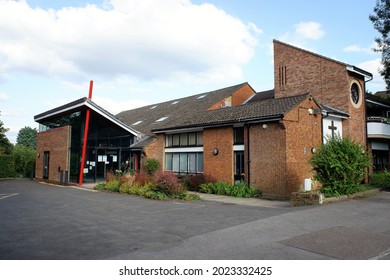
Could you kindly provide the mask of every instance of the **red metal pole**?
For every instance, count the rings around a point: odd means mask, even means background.
[[[84,168],[85,164],[86,151],[87,145],[88,134],[90,115],[90,110],[91,109],[87,108],[86,115],[85,125],[83,141],[82,152],[82,158],[80,167],[79,182],[79,183],[77,184],[82,185],[83,181]],[[91,99],[92,97],[93,82],[91,79],[90,83],[88,99]]]

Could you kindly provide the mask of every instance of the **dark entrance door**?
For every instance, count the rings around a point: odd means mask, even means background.
[[[97,152],[97,156],[98,160],[97,161],[96,178],[97,180],[106,178],[105,177],[107,172],[114,172],[119,169],[120,158],[120,154],[118,149],[98,149]]]
[[[43,160],[43,179],[49,179],[49,173],[50,157],[50,153],[49,151],[45,151],[44,153]]]

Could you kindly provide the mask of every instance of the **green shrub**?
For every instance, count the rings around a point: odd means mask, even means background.
[[[120,185],[118,180],[115,179],[113,180],[108,181],[105,185],[105,190],[113,192],[119,192]]]
[[[254,189],[251,187],[242,182],[234,185],[233,186],[229,184],[222,182],[218,182],[214,183],[208,183],[200,185],[200,191],[204,193],[230,196],[247,198],[252,197],[260,197],[262,193],[260,189]]]
[[[260,197],[261,195],[261,190],[257,189],[256,190],[252,188],[243,182],[241,182],[232,186],[231,190],[230,191],[230,196],[237,197],[247,198],[252,197]]]
[[[0,155],[0,178],[13,178],[15,175],[15,160],[13,156],[11,155]]]
[[[151,176],[152,175],[156,173],[160,165],[158,160],[154,158],[151,158],[146,160],[145,165],[147,175]]]
[[[198,174],[194,175],[188,175],[182,179],[184,185],[188,190],[193,191],[199,192],[200,190],[200,185],[208,183],[214,183],[217,181],[212,176],[203,174]]]
[[[343,195],[355,193],[359,188],[359,186],[363,180],[368,168],[370,164],[370,159],[367,153],[364,152],[364,148],[349,138],[341,139],[339,136],[332,139],[328,139],[328,142],[321,147],[313,156],[310,162],[312,164],[314,173],[314,179],[322,184],[321,192],[323,192],[327,197]]]
[[[99,182],[96,186],[95,184],[94,190],[105,190],[106,184],[105,182]]]
[[[122,183],[121,183],[119,188],[119,192],[122,193],[129,193],[129,191],[132,186],[130,183],[126,182]]]
[[[371,180],[371,184],[376,187],[389,187],[390,185],[390,172],[388,171],[382,171],[384,172],[374,173],[372,176]]]
[[[170,195],[179,193],[184,192],[184,188],[182,184],[179,184],[177,177],[171,172],[163,172],[155,174],[155,178],[156,190],[163,192]]]
[[[14,147],[12,154],[14,156],[15,162],[15,169],[16,173],[22,177],[30,177],[35,165],[35,160],[36,152],[34,149],[17,144]]]

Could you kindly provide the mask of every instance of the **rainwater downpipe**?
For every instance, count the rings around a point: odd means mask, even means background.
[[[247,184],[250,185],[250,165],[251,161],[250,156],[250,125],[246,123],[244,126],[246,126],[247,130],[247,162]]]

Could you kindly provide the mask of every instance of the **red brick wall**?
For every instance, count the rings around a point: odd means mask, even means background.
[[[309,98],[305,100],[298,106],[285,115],[283,122],[285,128],[286,134],[286,195],[290,195],[292,193],[303,189],[304,183],[304,179],[308,178],[312,178],[313,175],[311,171],[312,167],[309,163],[312,157],[312,148],[319,148],[322,143],[322,114],[310,115],[308,109],[318,109],[318,107],[314,101]]]
[[[250,152],[250,185],[256,188],[260,188],[262,190],[265,197],[286,197],[286,137],[285,130],[281,124],[277,123],[267,123],[266,125],[260,124],[255,124],[250,126],[249,146]],[[248,155],[248,145],[246,145],[245,155]],[[248,178],[248,170],[246,164],[246,178]],[[247,143],[247,135],[245,132],[245,143]],[[246,157],[244,161],[248,161]]]
[[[232,106],[237,106],[242,104],[250,97],[254,94],[255,94],[255,91],[247,84],[245,84],[245,85],[235,92],[232,96]]]
[[[211,106],[208,110],[213,110],[222,108],[221,107],[222,103],[227,102],[225,101],[231,102],[231,106],[236,106],[240,105],[255,93],[255,92],[249,84],[245,84],[235,92],[229,97],[223,100],[222,100],[215,104]]]
[[[363,99],[362,105],[358,108],[353,107],[350,98],[350,88],[352,80],[356,80],[360,85],[362,92],[364,93],[364,82],[361,76],[356,75],[347,71],[347,66],[343,64],[319,55],[276,41],[274,41],[274,80],[275,98],[298,95],[305,93],[310,93],[321,104],[326,104],[347,112],[351,117],[347,120],[343,121],[343,137],[350,136],[362,144],[366,141],[365,109],[364,94],[361,95]],[[285,83],[282,83],[281,72],[284,68],[284,71]]]
[[[159,135],[155,135],[156,139],[153,143],[144,148],[145,156],[141,162],[141,167],[142,169],[145,162],[148,158],[155,158],[160,162],[159,171],[165,170],[164,169],[164,157],[165,139],[165,135],[163,134],[157,134]]]
[[[346,66],[342,64],[307,51],[303,50],[275,41],[274,42],[274,80],[275,98],[279,98],[289,96],[293,96],[308,93],[314,96],[320,104],[325,103],[348,112],[349,104],[349,97],[347,93],[349,92],[348,76]],[[286,83],[281,86],[280,69],[281,67],[285,68]]]
[[[67,169],[69,172],[69,154],[71,126],[65,126],[63,127],[57,128],[38,133],[37,136],[37,142],[36,173],[36,179],[43,179],[43,168],[44,152],[46,151],[50,152],[49,175],[48,181],[59,182],[60,180],[60,174],[58,171],[58,166],[65,172]]]
[[[215,128],[205,129],[203,133],[204,151],[204,173],[212,176],[218,180],[231,184],[233,184],[234,177],[233,168],[234,161],[233,156],[234,156],[233,147],[233,127],[222,127],[220,128]],[[218,155],[214,155],[213,152],[214,148],[218,148]]]

